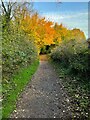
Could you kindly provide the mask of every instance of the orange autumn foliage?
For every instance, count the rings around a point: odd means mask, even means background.
[[[20,25],[22,30],[27,34],[29,35],[27,36],[32,36],[34,37],[34,41],[40,51],[40,48],[44,47],[45,45],[49,45],[49,46],[54,44],[55,45],[60,45],[58,44],[62,43],[62,41],[68,41],[72,39],[80,40],[85,39],[85,36],[83,32],[78,29],[68,30],[70,29],[68,29],[64,26],[62,25],[64,24],[60,24],[60,25],[57,23],[54,24],[53,22],[49,21],[48,21],[44,18],[41,17],[36,13],[32,15],[28,15],[28,14],[24,17],[25,18],[21,20]]]
[[[39,48],[45,45],[49,45],[54,44],[53,38],[55,34],[55,31],[53,27],[52,28],[53,23],[49,21],[46,21],[45,18],[39,18],[38,14],[37,13],[31,16],[29,16],[27,15],[21,22],[21,30],[22,28],[24,32],[30,34],[32,34],[35,38],[35,42]]]

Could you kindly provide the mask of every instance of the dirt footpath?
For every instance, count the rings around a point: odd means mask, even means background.
[[[71,120],[72,113],[71,112],[70,107],[69,98],[66,93],[64,88],[60,81],[60,79],[57,74],[56,74],[54,69],[50,64],[48,61],[40,61],[40,64],[37,71],[34,75],[32,79],[20,96],[20,97],[17,102],[17,104],[16,111],[15,109],[11,115],[11,118],[61,118],[61,120]]]

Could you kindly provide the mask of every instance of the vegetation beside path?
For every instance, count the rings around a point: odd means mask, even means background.
[[[15,86],[13,86],[13,89],[8,92],[8,96],[7,97],[3,102],[3,108],[2,112],[3,116],[1,117],[6,118],[8,118],[13,110],[14,110],[16,106],[16,102],[20,94],[31,79],[33,74],[34,74],[37,69],[39,63],[37,59],[36,61],[35,61],[30,65],[28,67],[24,68],[21,69],[18,74],[15,75],[12,79],[13,82]]]
[[[72,40],[74,41],[67,41],[62,43],[62,44],[52,51],[51,56],[52,62],[62,81],[62,82],[66,88],[68,92],[71,97],[71,102],[73,107],[74,117],[78,120],[89,120],[90,118],[89,114],[90,112],[90,79],[89,72],[90,74],[90,69],[89,62],[90,62],[88,58],[90,56],[87,43],[83,39],[83,41]]]
[[[67,91],[67,93],[70,97],[70,103],[72,104],[72,108],[73,116],[75,120],[89,120],[90,118],[89,113],[90,113],[89,107],[90,103],[89,105],[89,99],[90,85],[90,81],[89,81],[85,79],[81,79],[83,78],[79,76],[75,76],[73,73],[69,73],[68,69],[64,68],[62,65],[61,66],[59,62],[54,62],[52,61],[51,63],[54,67],[59,76],[60,80],[61,80],[64,87]]]

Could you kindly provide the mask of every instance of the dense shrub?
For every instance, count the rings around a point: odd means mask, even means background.
[[[80,41],[72,40],[68,42],[63,42],[60,46],[54,49],[51,54],[52,62],[54,65],[55,69],[58,73],[58,74],[62,81],[62,83],[67,91],[68,91],[68,95],[72,98],[70,98],[70,103],[71,103],[73,107],[72,108],[74,118],[78,120],[89,120],[89,109],[90,104],[89,100],[90,90],[90,78],[89,73],[90,75],[90,69],[88,65],[88,62],[90,65],[90,61],[88,61],[89,54],[88,45],[86,41]]]
[[[86,72],[88,69],[88,49],[87,42],[85,41],[81,41],[71,40],[68,42],[62,42],[62,44],[60,44],[60,46],[54,49],[51,54],[51,58],[54,60],[56,60],[61,61],[59,62],[66,66],[67,67],[72,70],[74,70],[78,72]]]
[[[36,50],[37,51],[34,45],[33,40],[34,39],[32,39],[26,35],[21,31],[11,30],[11,27],[10,29],[9,27],[10,31],[8,32],[4,31],[2,34],[2,67],[3,65],[2,74],[3,72],[2,77],[3,93],[4,96],[2,97],[5,97],[8,91],[9,90],[13,88],[14,86],[13,80],[12,82],[11,79],[16,73],[20,71],[20,69],[26,67],[32,63],[33,63],[33,61],[37,59],[37,54]],[[4,89],[5,87],[5,91]]]
[[[47,54],[51,52],[51,46],[47,45],[43,46],[45,47],[41,47],[40,52],[40,54]]]

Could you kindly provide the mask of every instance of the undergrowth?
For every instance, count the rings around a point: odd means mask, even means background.
[[[5,90],[8,90],[7,96],[6,95],[6,99],[4,99],[2,105],[3,103],[2,116],[4,118],[9,118],[11,113],[15,108],[16,106],[16,102],[20,94],[31,79],[33,74],[34,74],[37,69],[39,63],[38,60],[34,61],[32,64],[25,68],[23,68],[17,73],[19,74],[14,75],[14,77],[10,80],[13,82],[9,83],[8,84],[8,86],[12,86],[14,88],[10,89],[9,90],[7,89],[7,85],[5,87],[4,85],[3,92]]]
[[[67,91],[68,91],[68,95],[69,95],[71,99],[70,98],[70,103],[71,103],[73,107],[72,108],[73,114],[73,118],[76,120],[89,120],[89,98],[90,86],[90,82],[89,80],[90,78],[87,77],[87,79],[82,76],[78,75],[80,74],[77,75],[73,73],[68,69],[64,67],[63,66],[63,65],[56,61],[51,61],[51,62],[53,65],[55,69],[58,74],[60,79],[62,82],[62,83]]]

